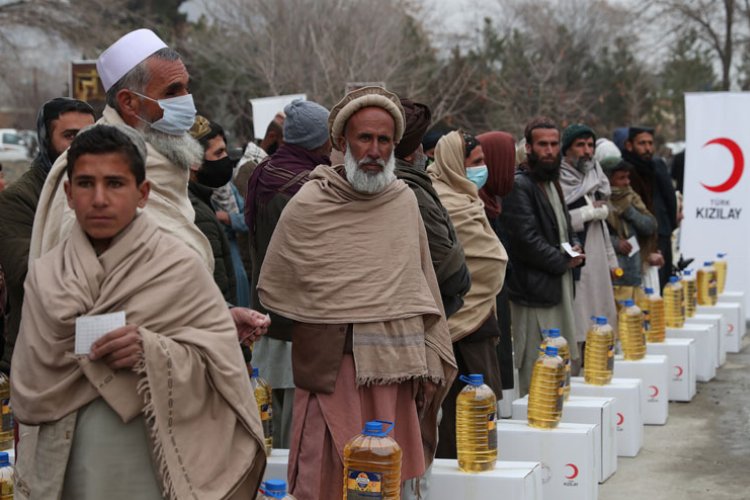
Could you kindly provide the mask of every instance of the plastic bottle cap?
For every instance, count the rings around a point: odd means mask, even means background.
[[[634,305],[634,301],[631,299],[626,299],[623,303],[624,307],[631,307]]]
[[[558,348],[555,346],[546,346],[545,350],[545,354],[549,356],[557,356],[558,354]]]
[[[470,385],[475,386],[481,386],[484,382],[483,378],[483,374],[470,374],[467,376],[461,375],[458,379]]]
[[[693,275],[692,274],[692,270],[686,269],[683,271],[684,275],[689,276]]]
[[[259,377],[259,369],[257,368],[253,368],[252,371],[252,377]]]
[[[265,491],[266,496],[270,496],[274,498],[283,498],[286,494],[287,490],[287,486],[286,481],[278,479],[269,479],[263,483],[262,489]]]
[[[674,284],[679,282],[679,277],[675,276],[671,276],[669,280],[670,283]]]
[[[726,257],[727,253],[717,253],[717,257],[721,259],[725,257]]]
[[[713,261],[704,261],[704,266],[711,266],[713,265]]]
[[[607,323],[607,318],[602,316],[598,316],[597,318],[596,316],[596,324],[599,325],[606,325]]]
[[[362,434],[367,436],[382,437],[386,436],[390,432],[394,425],[392,422],[386,421],[377,420],[373,421],[370,421],[366,423],[364,428]]]
[[[0,452],[0,467],[3,467],[10,466],[9,454],[6,452]]]
[[[547,329],[547,333],[548,337],[555,338],[557,338],[561,336],[560,331],[560,329],[556,328],[552,328],[548,330]]]
[[[653,288],[649,287],[646,287],[644,290],[647,295],[650,295],[654,293],[654,292]]]

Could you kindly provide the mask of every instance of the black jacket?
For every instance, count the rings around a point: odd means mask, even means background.
[[[462,246],[457,236],[447,211],[443,206],[432,185],[430,178],[426,173],[411,166],[402,160],[397,160],[396,176],[407,184],[413,191],[417,199],[420,212],[427,235],[432,260],[439,286],[446,317],[450,316],[459,310],[463,305],[463,298],[471,287],[471,277],[465,262],[465,258]]]
[[[515,175],[514,186],[510,194],[503,198],[501,220],[509,235],[510,243],[508,248],[510,260],[513,264],[513,270],[506,282],[508,286],[511,301],[530,307],[553,307],[562,301],[562,276],[569,271],[568,264],[569,258],[562,250],[555,214],[544,190],[531,177],[527,170],[518,170]],[[572,230],[570,219],[563,197],[558,186],[556,190],[560,198],[568,223],[568,239],[572,247],[579,243]]]

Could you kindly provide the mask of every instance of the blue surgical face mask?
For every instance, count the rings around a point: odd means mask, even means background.
[[[477,186],[477,189],[481,189],[485,184],[488,179],[488,169],[486,165],[482,165],[480,166],[474,166],[466,168],[466,176],[468,180],[469,180]]]
[[[185,134],[193,125],[197,113],[191,93],[170,98],[157,100],[133,91],[133,93],[143,98],[156,102],[163,111],[163,115],[161,119],[149,124],[154,129],[170,135],[180,136]]]

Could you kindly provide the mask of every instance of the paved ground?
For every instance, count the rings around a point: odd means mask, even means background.
[[[699,383],[696,396],[691,403],[670,403],[668,423],[663,426],[645,426],[644,446],[637,458],[618,458],[618,470],[607,482],[600,486],[599,499],[604,500],[738,500],[750,499],[750,334],[744,339],[742,352],[728,355],[726,364],[718,370],[716,378],[708,383]]]

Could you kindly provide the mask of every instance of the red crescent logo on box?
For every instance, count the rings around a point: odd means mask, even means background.
[[[726,192],[735,187],[742,177],[744,169],[744,156],[742,150],[738,144],[730,138],[721,137],[710,140],[703,147],[716,144],[723,146],[731,153],[733,161],[733,166],[731,174],[727,180],[720,184],[711,186],[701,183],[702,186],[708,190],[717,193],[721,193]]]
[[[659,390],[657,386],[652,385],[650,388],[652,391],[651,396],[652,398],[656,398],[659,394]]]
[[[683,374],[684,369],[680,366],[675,366],[676,377],[681,377]]]
[[[570,480],[574,479],[578,476],[579,472],[578,468],[575,464],[569,463],[565,465],[568,467],[573,471],[570,475],[566,475],[565,477]]]
[[[730,323],[728,326],[728,331],[730,334],[733,333],[734,329],[735,329],[734,325]]]
[[[622,425],[624,422],[624,416],[623,414],[618,412],[617,414],[618,418],[617,425],[618,426]]]

